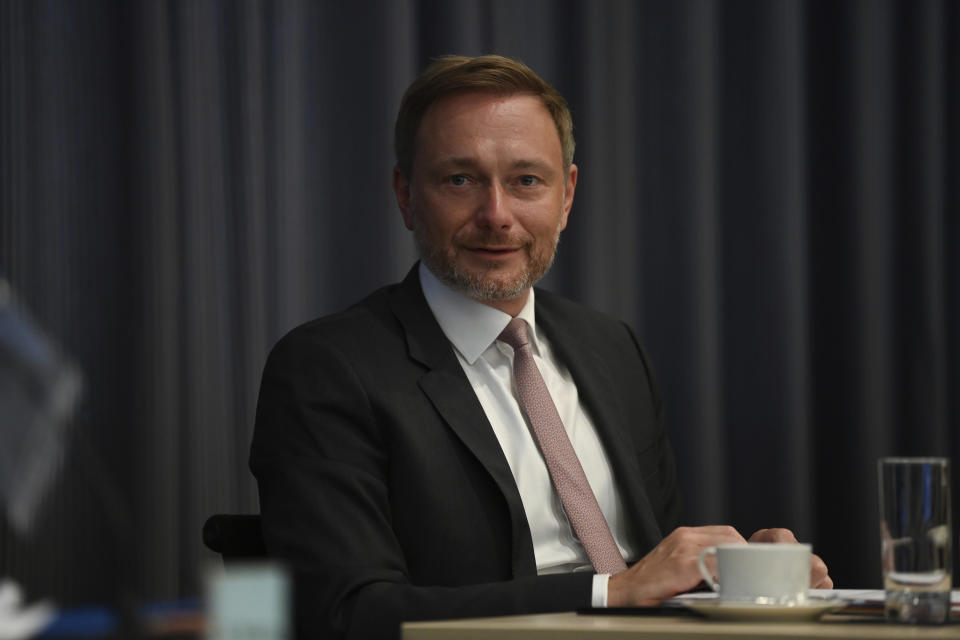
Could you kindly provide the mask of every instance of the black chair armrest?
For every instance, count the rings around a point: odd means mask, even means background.
[[[220,553],[224,560],[262,558],[267,555],[261,531],[261,521],[259,515],[249,514],[240,515],[236,514],[218,514],[209,517],[203,527],[203,541],[206,547],[215,552]]]

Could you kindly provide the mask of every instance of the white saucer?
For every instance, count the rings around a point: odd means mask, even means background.
[[[687,607],[706,616],[717,619],[732,620],[792,621],[815,620],[824,614],[844,607],[848,603],[841,599],[813,599],[801,604],[789,605],[778,605],[726,602],[713,599],[709,600],[692,600],[684,602]]]

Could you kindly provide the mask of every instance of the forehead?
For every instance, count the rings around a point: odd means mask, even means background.
[[[467,149],[480,145],[497,147],[501,151],[507,148],[522,147],[543,154],[562,156],[561,142],[554,120],[539,97],[529,93],[501,94],[486,92],[461,92],[436,100],[426,111],[418,129],[415,144],[415,156],[423,153],[452,152],[461,147]]]

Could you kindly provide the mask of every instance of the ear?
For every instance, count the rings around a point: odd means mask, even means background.
[[[568,221],[568,217],[572,207],[578,176],[578,169],[575,164],[571,164],[566,177],[564,189],[564,196],[560,229],[565,229]]]
[[[398,165],[393,168],[393,175],[392,184],[398,206],[400,210],[406,227],[412,231],[413,225],[412,212],[410,204],[410,183],[407,177]]]

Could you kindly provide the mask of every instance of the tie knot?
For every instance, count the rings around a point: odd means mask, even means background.
[[[529,342],[526,328],[527,326],[525,321],[519,318],[513,318],[508,324],[498,337],[498,339],[510,345],[514,350],[518,350],[527,345]]]

